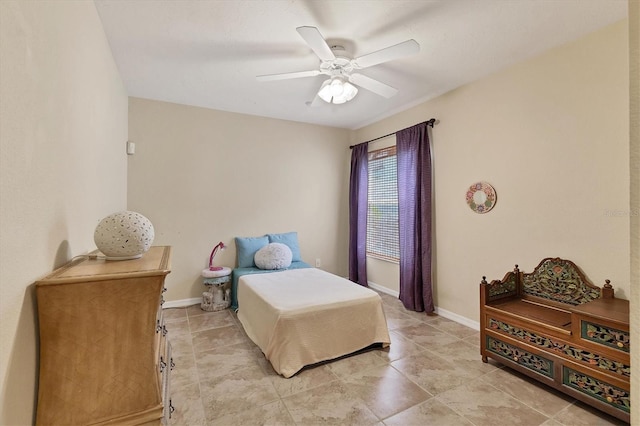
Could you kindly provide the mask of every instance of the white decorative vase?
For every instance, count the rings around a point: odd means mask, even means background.
[[[153,224],[146,217],[136,212],[130,211],[122,211],[110,215],[101,220],[94,232],[94,241],[98,249],[105,255],[107,260],[124,260],[140,258],[150,248],[155,236]]]

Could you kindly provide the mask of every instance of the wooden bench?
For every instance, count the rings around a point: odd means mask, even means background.
[[[487,281],[485,276],[480,284],[480,303],[481,355],[484,362],[491,358],[626,422],[630,422],[630,359],[629,300],[616,299],[610,281],[606,280],[602,289],[592,284],[573,262],[558,258],[546,258],[530,273],[522,273],[517,266],[501,280]]]

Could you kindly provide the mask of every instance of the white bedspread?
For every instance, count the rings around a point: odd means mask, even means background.
[[[248,335],[261,349],[276,371],[285,377],[291,377],[304,366],[331,359],[360,350],[374,343],[390,344],[390,339],[380,296],[376,292],[325,271],[313,268],[307,268],[264,274],[243,275],[238,282],[239,319]]]

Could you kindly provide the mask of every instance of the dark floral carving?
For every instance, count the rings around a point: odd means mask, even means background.
[[[561,259],[546,259],[531,274],[523,274],[523,291],[528,294],[543,298],[573,305],[585,303],[600,297],[600,289],[592,287],[586,284],[583,278],[573,263],[569,261]]]
[[[584,321],[582,321],[581,334],[582,338],[596,342],[625,352],[630,352],[630,337],[628,332]]]
[[[576,348],[562,342],[558,342],[550,338],[538,335],[523,329],[515,327],[498,320],[490,319],[489,326],[491,329],[498,330],[520,339],[534,345],[574,358],[574,359],[600,368],[615,373],[625,376],[630,377],[631,371],[630,366],[619,362],[608,359],[599,354]]]
[[[494,300],[506,295],[511,294],[515,294],[517,286],[517,276],[514,274],[509,274],[505,281],[494,281],[490,284],[489,291],[489,296],[490,300]]]
[[[563,384],[564,384],[590,396],[610,404],[623,411],[630,412],[630,393],[626,391],[586,375],[565,367],[563,375]]]
[[[487,349],[494,353],[517,363],[529,369],[549,377],[553,377],[553,362],[537,355],[528,352],[522,349],[492,338],[492,337],[487,336]]]

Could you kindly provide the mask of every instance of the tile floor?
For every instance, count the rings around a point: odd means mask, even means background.
[[[171,398],[176,409],[171,420],[171,425],[310,425],[325,424],[348,425],[527,425],[620,425],[624,423],[491,361],[487,364],[482,363],[479,352],[479,332],[438,316],[432,317],[405,310],[396,298],[381,293],[392,341],[390,348],[372,350],[304,370],[288,380],[277,375],[259,349],[245,334],[233,311],[205,312],[197,305],[186,308],[165,309],[164,313],[176,365],[171,375]]]

